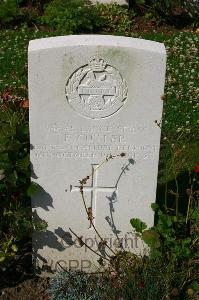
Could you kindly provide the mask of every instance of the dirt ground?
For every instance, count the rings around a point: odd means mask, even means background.
[[[49,279],[45,278],[42,278],[36,277],[34,278],[25,280],[22,282],[13,287],[8,287],[1,290],[0,295],[0,300],[49,300],[48,294],[47,292]]]
[[[48,294],[49,278],[41,278],[35,275],[32,264],[32,246],[30,240],[26,240],[23,245],[24,245],[22,252],[16,258],[11,265],[4,269],[0,269],[0,300],[49,300]]]

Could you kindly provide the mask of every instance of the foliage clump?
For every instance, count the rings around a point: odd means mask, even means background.
[[[21,1],[12,0],[8,0],[6,1],[0,1],[0,24],[6,24],[14,20],[16,20],[19,16],[20,15],[19,4]]]
[[[43,16],[40,21],[54,29],[59,31],[59,33],[63,32],[65,34],[70,34],[86,32],[94,32],[98,30],[102,25],[103,21],[96,7],[89,4],[84,0],[54,0],[48,4],[45,9]]]
[[[189,24],[198,25],[199,15],[199,6],[198,1],[192,0],[174,0],[176,1],[170,0],[130,0],[129,3],[131,8],[135,10],[139,15],[144,14],[148,18],[154,18],[160,22],[168,23],[178,27],[183,27]]]
[[[17,253],[20,252],[23,247],[23,241],[29,237],[31,237],[33,226],[37,227],[41,229],[45,228],[45,224],[35,222],[33,225],[31,208],[30,197],[37,187],[30,183],[30,170],[29,145],[28,114],[25,108],[25,102],[22,98],[11,95],[9,91],[1,93],[0,100],[0,182],[0,257],[0,269],[5,269],[10,264]]]
[[[108,300],[109,298],[110,287],[102,276],[96,275],[90,275],[79,271],[72,270],[68,271],[63,271],[56,274],[55,278],[51,280],[49,292],[52,300]]]
[[[5,1],[1,0],[0,3],[0,26],[4,26],[5,27],[10,26],[14,26],[22,24],[32,25],[38,22],[40,13],[40,11],[38,7],[38,1],[31,3],[31,1],[15,0],[7,0]]]
[[[99,12],[101,17],[104,20],[102,30],[103,30],[107,32],[116,32],[123,35],[128,35],[131,30],[132,26],[134,22],[133,19],[135,16],[135,14],[133,10],[128,10],[127,7],[119,5],[115,3],[107,4],[100,4],[98,3],[96,7]]]
[[[145,292],[154,285],[154,290],[150,297],[144,297],[140,299],[158,299],[155,295],[161,295],[162,299],[173,299],[173,296],[179,297],[176,299],[198,299],[199,291],[198,261],[199,257],[198,251],[199,243],[198,237],[199,225],[199,203],[198,178],[198,166],[195,173],[190,173],[190,180],[189,178],[190,188],[186,189],[187,199],[183,204],[185,207],[184,211],[179,209],[182,205],[179,200],[178,184],[176,180],[176,190],[169,192],[175,196],[174,203],[175,208],[169,205],[167,199],[162,207],[157,204],[152,204],[152,208],[156,214],[156,224],[152,227],[148,229],[145,223],[138,219],[131,219],[131,224],[140,238],[148,245],[149,256],[143,260],[143,265],[139,272],[142,279],[144,290]],[[136,287],[134,280],[130,285],[131,289]],[[150,277],[153,277],[153,284],[149,285]],[[191,292],[193,297],[188,297]],[[132,278],[132,273],[128,278]]]

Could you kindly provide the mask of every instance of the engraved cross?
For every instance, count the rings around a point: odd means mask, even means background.
[[[97,196],[98,192],[108,192],[110,193],[117,192],[117,186],[111,187],[101,187],[97,184],[99,172],[98,167],[100,165],[96,164],[92,164],[92,171],[91,186],[84,186],[83,190],[85,194],[85,192],[87,192],[91,193],[91,203],[90,207],[92,208],[92,212],[94,217],[96,216],[96,210]],[[70,185],[70,191],[73,192],[80,192],[80,186],[74,186]],[[94,222],[95,224],[95,220],[94,218]]]

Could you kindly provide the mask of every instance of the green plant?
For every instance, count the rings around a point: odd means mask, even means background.
[[[129,0],[129,8],[132,9],[133,8],[134,10],[137,6],[141,5],[144,5],[146,1],[147,0]]]
[[[20,23],[22,24],[31,26],[36,24],[39,23],[40,13],[38,8],[37,7],[25,6],[20,8]]]
[[[90,32],[98,30],[102,25],[103,21],[99,14],[97,9],[83,0],[75,0],[77,1],[69,0],[54,0],[48,4],[45,9],[44,14],[40,21],[58,31],[67,34],[71,34],[83,32]]]
[[[33,226],[44,227],[45,224],[32,223],[30,199],[31,194],[36,190],[36,187],[30,183],[30,172],[29,149],[29,138],[27,113],[24,109],[20,107],[21,99],[14,97],[14,101],[10,93],[8,92],[1,95],[0,118],[0,200],[1,198],[0,209],[0,267],[4,267],[11,262],[12,259],[20,249],[23,239],[31,235]]]
[[[16,19],[19,15],[20,14],[19,5],[21,1],[22,0],[11,0],[3,1],[4,0],[0,1],[0,24],[5,24],[10,22]]]
[[[141,299],[144,300],[177,299],[172,297],[175,291],[175,296],[181,295],[178,288],[185,278],[185,273],[180,273],[174,272],[169,266],[162,262],[153,261],[153,262],[146,257],[144,257],[140,265],[136,269],[130,268],[126,269],[126,277],[122,289],[122,294],[125,300],[129,300],[133,299],[137,300]],[[179,299],[184,299],[183,297]]]
[[[186,12],[186,13],[191,20],[192,20],[193,24],[193,25],[198,26],[199,22],[199,2],[197,1],[191,0],[188,0],[184,1],[184,8]]]
[[[41,12],[43,12],[45,5],[46,5],[53,0],[22,0],[22,7],[30,7],[36,9],[37,9]]]
[[[162,208],[156,204],[152,204],[152,208],[156,213],[157,217],[157,221],[156,225],[148,229],[145,223],[140,220],[135,218],[130,220],[131,224],[139,236],[149,247],[149,259],[148,257],[149,268],[156,266],[157,271],[158,270],[164,269],[164,278],[167,292],[167,297],[173,288],[177,288],[178,294],[184,297],[187,292],[187,289],[194,286],[198,279],[197,270],[198,253],[199,241],[198,237],[199,225],[199,191],[197,190],[198,180],[198,166],[195,174],[191,173],[189,178],[190,188],[186,190],[187,196],[187,207],[185,215],[179,212],[179,197],[178,192],[169,192],[174,195],[176,200],[175,209],[167,207],[167,201]],[[198,292],[196,288],[194,292]]]
[[[156,9],[156,11],[164,16],[168,17],[172,12],[175,7],[181,6],[182,2],[181,0],[178,0],[174,2],[175,1],[169,0],[155,0],[153,1],[152,2],[152,6],[155,11]]]
[[[110,287],[105,279],[102,275],[90,275],[79,271],[75,271],[69,270],[71,271],[63,271],[56,274],[55,278],[51,280],[50,285],[49,293],[52,300],[101,300],[110,299]]]
[[[110,32],[116,32],[121,34],[126,35],[131,31],[131,27],[133,23],[133,18],[135,14],[133,10],[129,11],[126,7],[121,6],[115,3],[111,3],[113,4],[97,4],[97,8],[99,11],[104,21],[104,25],[102,29],[105,31]]]
[[[159,19],[161,19],[172,24],[173,24],[178,27],[182,27],[188,24],[193,23],[197,24],[196,18],[197,20],[198,18],[199,10],[198,3],[193,1],[194,0],[184,0],[186,1],[180,0],[173,1],[171,0],[153,0],[155,1],[148,0],[150,1],[145,1],[147,10],[151,12],[152,15]]]

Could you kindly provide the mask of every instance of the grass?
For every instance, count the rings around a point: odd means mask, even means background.
[[[164,103],[164,108],[162,126],[162,141],[161,145],[159,179],[160,182],[165,182],[173,178],[173,164],[175,159],[175,172],[179,173],[188,167],[192,170],[197,161],[197,151],[199,142],[197,133],[199,122],[199,117],[197,111],[199,103],[198,104],[197,97],[199,93],[198,80],[199,57],[198,53],[199,35],[193,32],[182,32],[171,35],[167,35],[158,33],[144,34],[139,37],[156,41],[164,42],[167,50],[167,70]],[[0,30],[0,93],[9,87],[13,93],[23,97],[28,97],[27,80],[27,50],[29,40],[44,37],[59,35],[59,32],[36,31],[25,28],[13,30]],[[173,157],[170,155],[172,148]]]

